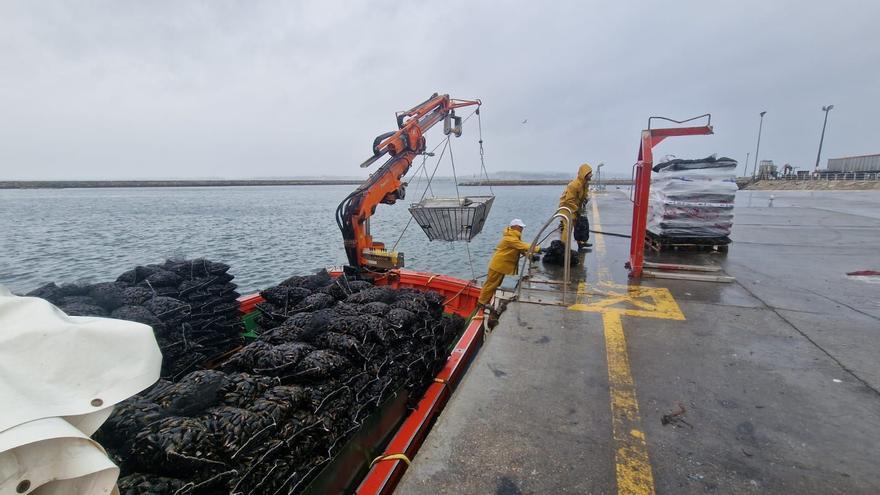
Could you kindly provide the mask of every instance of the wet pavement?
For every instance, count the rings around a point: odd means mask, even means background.
[[[627,284],[628,239],[596,235],[593,250],[585,255],[565,307],[559,304],[558,285],[535,283],[511,304],[450,401],[400,485],[396,493],[796,493],[835,494],[880,493],[880,391],[880,284],[846,277],[846,272],[880,268],[880,192],[745,191],[738,193],[733,241],[727,254],[665,253],[648,257],[651,261],[717,265],[736,279],[732,284],[644,278],[636,287]],[[629,233],[631,204],[620,190],[594,196],[593,227],[606,232]]]

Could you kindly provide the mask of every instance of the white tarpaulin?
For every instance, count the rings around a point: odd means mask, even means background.
[[[138,323],[103,318],[70,317],[42,299],[15,296],[0,285],[0,445],[0,495],[27,493],[49,494],[110,493],[119,471],[107,458],[102,448],[88,438],[109,415],[113,405],[148,387],[159,378],[161,355],[151,328]]]

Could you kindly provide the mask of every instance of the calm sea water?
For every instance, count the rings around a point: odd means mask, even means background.
[[[111,280],[134,265],[160,262],[165,259],[205,257],[230,264],[242,292],[254,291],[276,283],[291,275],[310,273],[322,267],[344,264],[346,260],[339,231],[334,220],[335,207],[355,186],[273,186],[265,187],[24,190],[0,190],[0,283],[21,294],[48,282],[94,282]],[[496,200],[483,232],[470,243],[429,242],[419,226],[413,222],[403,236],[397,249],[405,253],[408,268],[448,274],[470,279],[472,275],[467,253],[469,247],[476,275],[482,275],[501,232],[513,216],[522,218],[528,226],[525,236],[528,240],[553,212],[563,186],[495,187]],[[392,245],[410,218],[407,205],[421,196],[421,190],[410,189],[408,199],[393,206],[380,205],[372,222],[373,239]],[[448,182],[433,186],[435,196],[455,196],[454,184]],[[461,195],[488,194],[487,188],[461,188]]]

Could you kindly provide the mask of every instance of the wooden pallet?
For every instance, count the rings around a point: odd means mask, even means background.
[[[681,280],[711,282],[728,283],[735,281],[735,278],[721,273],[722,267],[715,265],[693,265],[673,263],[655,263],[646,261],[644,264],[643,277],[652,278]]]
[[[650,278],[666,279],[711,282],[728,283],[735,281],[734,277],[726,275],[721,275],[701,273],[691,273],[670,271],[658,270],[643,270],[643,277]]]
[[[727,253],[729,245],[731,241],[728,237],[718,238],[689,238],[663,237],[647,232],[646,237],[646,245],[656,252],[679,251],[704,252],[712,252]]]

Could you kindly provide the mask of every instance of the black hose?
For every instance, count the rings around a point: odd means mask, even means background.
[[[631,238],[631,235],[616,233],[597,231],[592,229],[588,230],[592,233],[611,236],[618,237],[627,238]]]

